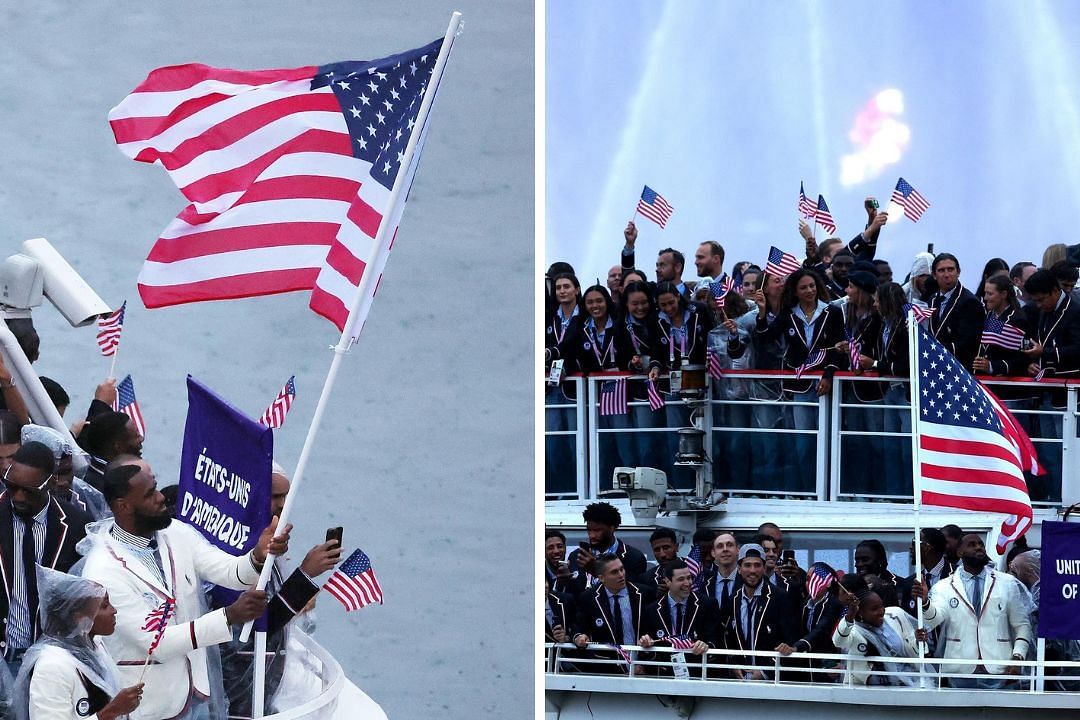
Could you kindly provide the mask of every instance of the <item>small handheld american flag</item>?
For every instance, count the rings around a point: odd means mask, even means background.
[[[148,650],[148,655],[152,654],[162,639],[168,625],[168,621],[175,610],[175,602],[168,598],[146,616],[142,630],[145,632],[153,632],[154,636]]]
[[[116,311],[106,316],[102,316],[98,321],[98,328],[97,341],[103,357],[111,357],[115,354],[120,341],[126,308],[126,301]]]
[[[349,611],[357,610],[373,603],[383,604],[383,594],[368,557],[362,550],[356,549],[322,586]]]
[[[735,289],[735,282],[733,277],[726,276],[711,283],[709,287],[715,303],[716,309],[722,312],[725,310],[725,303],[726,295]]]
[[[707,367],[707,371],[709,376],[717,380],[721,380],[723,369],[721,363],[720,353],[713,349],[708,350]]]
[[[691,650],[695,642],[686,635],[680,635],[678,636],[671,636],[669,639],[671,644],[674,649],[683,650]]]
[[[984,345],[993,345],[1008,350],[1020,350],[1023,346],[1024,332],[1015,326],[1006,323],[1002,320],[992,315],[988,315],[985,322],[980,342]]]
[[[606,381],[601,384],[601,393],[599,414],[602,416],[627,414],[626,378],[619,378],[614,380]]]
[[[849,336],[849,350],[850,368],[853,373],[860,369],[861,342]]]
[[[796,368],[795,373],[795,378],[796,380],[800,379],[803,373],[821,364],[824,360],[826,356],[826,350],[818,350],[807,358],[805,362]]]
[[[904,214],[914,222],[918,221],[923,213],[930,205],[926,199],[905,180],[901,177],[898,181],[890,200],[904,209]]]
[[[821,593],[827,590],[837,578],[836,572],[827,564],[823,562],[815,562],[808,568],[806,583],[808,592],[810,597],[815,600],[820,597]]]
[[[673,213],[673,207],[661,196],[646,185],[643,190],[637,208],[637,212],[656,223],[663,229]]]
[[[130,373],[117,385],[117,396],[113,404],[113,410],[128,415],[134,421],[136,428],[141,436],[145,437],[145,427],[143,418],[136,397]]]
[[[766,262],[765,272],[783,277],[787,277],[801,268],[801,265],[794,255],[784,252],[773,246],[770,250],[767,263]]]
[[[652,380],[647,380],[647,390],[649,403],[652,410],[655,411],[665,407],[665,402],[656,385]]]
[[[813,219],[816,214],[816,206],[807,197],[804,191],[804,187],[802,182],[800,182],[800,191],[798,201],[798,211],[800,216],[805,219]]]
[[[276,429],[282,426],[294,400],[296,393],[294,381],[295,376],[291,376],[275,398],[259,419],[259,423],[272,429]]]
[[[818,202],[815,216],[816,222],[822,226],[830,235],[836,233],[836,226],[830,211],[823,196],[819,194]]]
[[[923,322],[932,316],[933,310],[929,308],[911,303],[906,303],[903,307],[903,311],[906,317],[911,312],[914,316],[915,322],[919,323]]]

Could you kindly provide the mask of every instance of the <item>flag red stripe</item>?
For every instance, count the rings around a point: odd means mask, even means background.
[[[283,199],[316,199],[337,200],[354,195],[359,190],[360,182],[356,180],[338,177],[303,175],[294,175],[285,177],[271,178],[257,181],[240,197],[231,204],[229,208],[238,207],[249,203]],[[217,212],[200,213],[195,205],[188,205],[176,218],[190,225],[198,225],[208,223],[222,214]]]
[[[132,94],[144,92],[167,92],[185,90],[203,81],[210,80],[246,85],[258,85],[276,82],[312,78],[318,70],[318,66],[307,66],[291,69],[247,70],[235,70],[212,67],[196,63],[182,64],[154,69]]]
[[[1005,487],[1015,489],[1026,494],[1027,486],[1023,478],[1000,471],[983,469],[979,470],[968,468],[947,467],[923,462],[921,466],[922,476],[928,478],[955,482],[960,485]],[[958,492],[962,491],[958,486]]]
[[[339,226],[333,223],[297,222],[209,230],[204,232],[172,239],[159,239],[152,248],[147,259],[154,262],[166,263],[221,253],[259,248],[304,245],[324,245],[329,247],[335,239]]]
[[[326,263],[339,272],[355,286],[359,284],[367,263],[352,254],[342,243],[333,243],[327,255]]]
[[[382,214],[365,201],[362,197],[357,197],[353,201],[346,216],[366,235],[371,238],[376,238],[378,229],[383,217]]]
[[[324,588],[342,603],[347,609],[353,609],[359,607],[359,598],[355,597],[350,590],[342,587],[335,583],[331,579],[324,584]]]
[[[962,455],[993,457],[1010,463],[1019,466],[1015,453],[1000,445],[971,440],[957,440],[930,435],[923,433],[920,438],[920,447],[924,450]]]
[[[262,272],[167,286],[138,285],[140,296],[148,309],[209,300],[234,299],[311,289],[318,274],[319,268],[300,268],[294,269]]]
[[[343,331],[349,314],[349,310],[341,299],[317,286],[311,287],[311,297],[309,303],[309,308],[330,321],[337,327],[339,331]]]
[[[1031,512],[1030,506],[1020,502],[965,496],[956,496],[924,491],[922,495],[922,504],[939,507],[948,507],[973,511],[989,512],[1020,515]]]
[[[154,137],[183,120],[196,114],[202,110],[234,96],[221,93],[211,93],[179,103],[167,116],[118,118],[109,121],[117,144],[144,141]],[[153,162],[144,158],[142,153],[152,149],[147,148],[140,152],[135,159],[142,162]]]
[[[225,193],[243,190],[247,187],[271,164],[284,155],[303,152],[323,152],[342,155],[352,155],[350,141],[348,134],[314,129],[306,131],[249,162],[236,168],[206,176],[181,188],[181,192],[192,202],[207,202]]]
[[[331,93],[307,93],[300,95],[288,95],[245,110],[212,126],[199,135],[187,138],[169,153],[155,151],[148,163],[158,159],[167,170],[174,170],[185,166],[204,153],[225,148],[273,122],[293,114],[303,112],[320,111],[340,113],[341,109],[336,96]]]

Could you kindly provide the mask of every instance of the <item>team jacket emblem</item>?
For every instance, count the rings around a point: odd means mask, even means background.
[[[959,605],[959,600],[955,597],[950,599],[949,604],[951,608],[957,608]]]

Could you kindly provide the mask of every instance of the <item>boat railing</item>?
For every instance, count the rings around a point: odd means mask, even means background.
[[[665,395],[666,406],[653,412],[644,394],[644,376],[624,373],[603,373],[565,378],[562,392],[548,388],[545,405],[546,500],[592,500],[611,487],[612,470],[618,466],[653,467],[667,472],[669,492],[688,493],[694,488],[694,472],[674,462],[681,428],[690,425],[690,410],[703,413],[704,452],[713,487],[731,496],[829,501],[852,500],[912,502],[910,407],[907,402],[908,379],[837,372],[829,395],[780,393],[782,381],[794,381],[793,373],[726,370],[721,378],[708,380],[701,399],[688,401],[675,394]],[[1067,460],[1080,452],[1077,417],[1080,381],[1021,378],[980,377],[981,381],[1007,405],[1030,435],[1047,474],[1028,478],[1033,505],[1057,509],[1080,498],[1080,466]],[[629,380],[628,412],[624,415],[600,415],[601,384],[620,377]],[[806,373],[803,380],[817,380],[818,374]]]
[[[339,697],[347,684],[347,679],[339,663],[329,652],[303,631],[293,628],[289,635],[289,646],[286,656],[286,667],[275,704],[278,708],[284,706],[288,708],[263,716],[268,719],[277,720],[306,720],[327,719],[335,717]],[[352,717],[362,717],[358,714]]]
[[[958,679],[1005,680],[1009,685],[1000,691],[978,690],[982,693],[994,692],[996,699],[987,698],[987,704],[1000,704],[1000,699],[1022,695],[1074,696],[1080,686],[1080,662],[1040,658],[1020,661],[1002,661],[996,664],[1017,668],[1018,675],[942,672],[940,664],[978,666],[986,664],[986,660],[957,658],[927,658],[920,664],[919,659],[845,654],[795,653],[785,656],[773,651],[711,649],[699,656],[666,646],[623,646],[620,654],[610,645],[592,643],[581,649],[570,643],[545,643],[542,664],[547,689],[591,690],[593,678],[603,678],[602,687],[608,691],[661,693],[677,695],[720,696],[730,693],[733,684],[788,686],[797,688],[818,687],[836,689],[865,690],[868,685],[856,681],[854,663],[859,663],[873,677],[875,689],[925,693],[956,692],[968,689],[949,687],[949,681]],[[889,671],[880,666],[884,664],[904,663],[901,669]],[[893,677],[904,677],[909,684],[890,684]],[[686,669],[681,678],[674,674],[677,666]],[[682,662],[672,662],[675,653],[683,653]],[[676,687],[684,682],[694,683],[692,687]],[[638,686],[637,680],[649,680],[645,686]],[[830,700],[844,700],[832,693]],[[618,691],[618,680],[625,683]]]

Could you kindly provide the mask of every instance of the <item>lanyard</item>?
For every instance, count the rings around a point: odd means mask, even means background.
[[[605,337],[610,338],[607,347],[601,355],[600,351],[601,343],[596,333],[596,326],[594,322],[590,321],[591,327],[587,328],[587,332],[592,340],[593,352],[601,369],[605,367],[605,360],[610,356],[613,365],[615,361],[615,345],[613,337],[608,335],[605,328]]]

